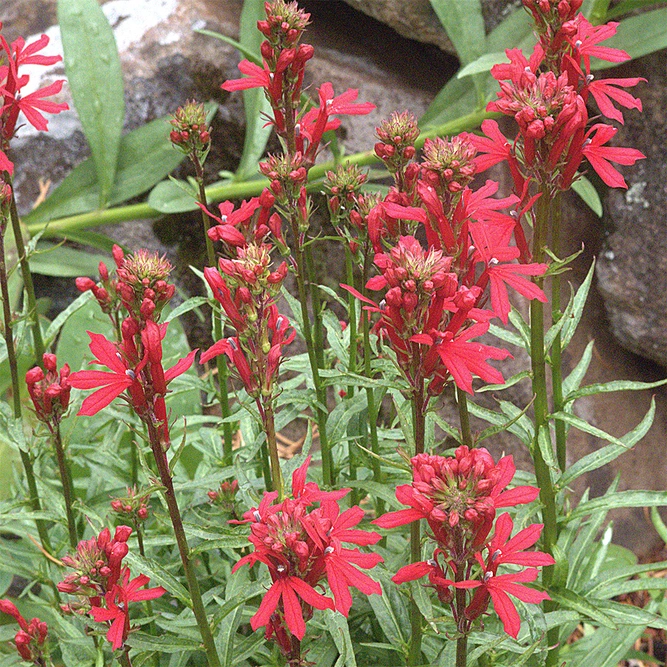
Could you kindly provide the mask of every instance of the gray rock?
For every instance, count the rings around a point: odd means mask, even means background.
[[[629,189],[609,191],[606,204],[610,224],[604,248],[598,262],[597,273],[600,290],[604,298],[612,330],[624,347],[663,365],[667,365],[667,240],[665,233],[664,212],[667,206],[667,167],[664,158],[667,147],[667,120],[664,92],[667,81],[667,52],[660,52],[613,71],[613,77],[644,76],[649,82],[638,87],[638,92],[643,101],[644,113],[630,112],[625,114],[626,122],[614,139],[615,145],[638,147],[648,158],[623,170]]]
[[[444,51],[455,55],[454,48],[436,14],[429,0],[411,0],[407,3],[403,0],[343,0],[348,4],[356,9],[389,26],[399,34],[409,39],[435,45]],[[487,33],[502,21],[514,10],[521,6],[520,0],[486,0],[483,4],[483,11]]]

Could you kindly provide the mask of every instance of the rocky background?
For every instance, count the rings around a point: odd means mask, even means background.
[[[667,236],[664,231],[667,200],[667,124],[665,92],[667,88],[667,53],[660,52],[615,69],[613,76],[642,76],[649,80],[636,90],[644,102],[644,114],[629,112],[617,138],[619,145],[638,147],[648,158],[623,172],[630,188],[604,194],[604,217],[600,220],[575,197],[567,198],[564,220],[566,253],[585,248],[568,278],[576,288],[597,256],[596,280],[580,330],[563,357],[568,368],[575,365],[588,341],[595,339],[594,358],[585,383],[624,379],[651,381],[665,377],[667,362]],[[240,93],[228,94],[219,89],[225,79],[238,77],[239,54],[223,42],[193,32],[201,27],[237,38],[242,0],[109,0],[103,7],[114,29],[124,69],[128,130],[169,114],[187,99],[214,100],[221,105],[214,122],[214,149],[207,165],[213,179],[219,169],[235,170],[243,144],[244,119]],[[392,111],[410,109],[418,118],[459,65],[428,0],[310,0],[302,3],[313,16],[308,38],[317,50],[308,72],[313,87],[330,80],[338,92],[352,86],[360,90],[359,100],[374,102],[378,108],[374,115],[345,118],[343,132],[348,153],[371,148],[375,125]],[[74,110],[52,118],[48,136],[24,130],[13,145],[20,209],[27,213],[39,195],[39,180],[50,179],[53,187],[89,153]],[[131,248],[146,247],[166,253],[177,268],[178,283],[188,291],[200,289],[187,266],[202,263],[202,246],[197,217],[186,215],[151,221],[133,221],[100,230]],[[642,442],[611,465],[586,478],[592,496],[602,494],[620,472],[622,488],[664,489],[667,484],[667,389],[654,391],[658,407],[654,426]],[[577,401],[576,413],[594,425],[618,436],[633,428],[645,414],[651,399],[649,392],[626,392]],[[9,39],[45,32],[51,36],[53,49],[61,48],[54,0],[15,0],[0,7],[3,34]],[[646,557],[663,546],[644,512],[638,510],[617,515],[614,540]],[[52,298],[57,309],[75,295],[70,280],[40,279],[41,294]],[[520,3],[516,0],[485,0],[485,20],[490,30]],[[600,447],[603,441],[571,430],[570,445],[573,460]],[[495,453],[507,450],[524,466],[528,458],[511,436],[494,444]],[[521,405],[531,399],[528,383],[514,395]],[[338,282],[336,262],[327,261],[330,280]],[[189,334],[196,341],[207,334],[194,323]],[[64,72],[56,66],[47,78],[61,78]],[[525,367],[526,360],[518,357],[514,364]]]

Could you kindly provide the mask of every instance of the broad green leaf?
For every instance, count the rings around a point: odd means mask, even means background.
[[[481,0],[430,0],[432,6],[454,47],[462,65],[467,65],[476,60],[485,53],[486,34]],[[475,77],[474,82],[479,101],[483,103],[484,99],[484,78]]]
[[[208,298],[200,296],[194,296],[196,297],[191,297],[167,313],[165,317],[164,316],[165,321],[170,321],[178,318],[182,315],[208,303]]]
[[[585,396],[589,396],[612,392],[623,391],[638,391],[656,388],[667,384],[667,378],[659,381],[653,382],[625,381],[625,380],[612,381],[605,383],[599,383],[586,386],[567,395],[566,402],[569,402]]]
[[[112,238],[98,233],[87,230],[69,230],[58,234],[63,239],[101,250],[111,255],[113,247],[116,243]],[[128,250],[124,245],[118,244],[126,251]]]
[[[42,275],[57,277],[73,277],[97,275],[99,263],[108,260],[108,256],[93,254],[83,250],[79,250],[63,245],[57,245],[46,242],[40,242],[37,246],[37,252],[30,257],[30,267],[32,272]]]
[[[589,634],[573,644],[566,647],[560,654],[560,659],[569,667],[616,667],[629,650],[644,632],[644,627],[629,626],[615,629],[607,628],[601,628]]]
[[[243,95],[246,124],[243,150],[240,162],[236,172],[235,180],[240,181],[246,180],[258,171],[258,162],[264,153],[268,139],[272,129],[272,125],[267,123],[267,117],[271,117],[271,106],[262,88],[243,90]],[[261,41],[265,38],[257,29],[257,21],[265,17],[264,0],[244,0],[240,21],[240,42],[248,51],[259,52]]]
[[[564,324],[561,331],[562,337],[562,349],[565,349],[571,340],[581,319],[586,300],[591,286],[594,273],[595,263],[593,261],[584,281],[577,291],[574,297],[574,303],[571,316]]]
[[[385,577],[381,577],[382,595],[369,595],[368,601],[372,608],[378,623],[390,643],[399,646],[406,644],[406,633],[409,623],[406,623],[407,619],[407,611],[402,597],[397,594],[395,586],[385,584]]]
[[[159,183],[152,189],[148,199],[149,206],[162,213],[171,214],[197,210],[196,197],[196,191],[188,192],[188,183],[165,180]],[[214,183],[207,187],[207,189],[220,185],[220,183]]]
[[[58,0],[58,20],[61,30],[65,68],[73,99],[94,160],[99,186],[99,208],[105,208],[109,202],[115,176],[125,111],[123,83],[119,56],[113,32],[97,0]]]
[[[113,206],[124,202],[145,192],[161,181],[181,163],[186,156],[174,148],[169,139],[169,129],[168,118],[160,118],[140,127],[123,136],[120,142],[116,174],[109,196],[109,205]],[[47,199],[24,218],[27,223],[45,222],[54,219],[94,210],[99,206],[100,193],[94,159],[88,158],[73,170]],[[217,108],[215,104],[208,104],[207,109],[210,115]]]
[[[582,475],[599,468],[614,460],[633,446],[646,434],[652,425],[655,413],[655,399],[652,398],[650,408],[639,424],[631,431],[620,439],[621,444],[611,444],[588,454],[578,460],[564,472],[558,483],[561,488],[565,488]]]
[[[608,8],[611,0],[584,0],[584,1],[580,10],[593,25],[598,25],[605,22]]]
[[[623,20],[618,25],[617,34],[604,42],[604,46],[621,49],[627,52],[633,60],[654,52],[667,48],[667,8],[652,10]],[[612,63],[596,59],[591,59],[591,70],[607,69],[618,65],[621,63]]]
[[[332,445],[335,445],[346,439],[346,434],[348,423],[352,417],[367,408],[366,397],[366,393],[360,393],[359,395],[341,400],[327,418],[326,426],[327,434]]]
[[[493,66],[507,61],[507,57],[504,51],[500,51],[498,52],[486,53],[463,67],[457,72],[456,77],[460,79],[476,74],[490,71]]]
[[[663,491],[644,491],[630,490],[617,492],[612,495],[607,495],[590,500],[584,503],[579,504],[571,513],[564,518],[565,523],[566,522],[602,509],[608,511],[619,508],[644,507],[658,507],[667,506],[667,492]]]
[[[602,203],[599,194],[589,179],[584,176],[581,176],[572,183],[572,189],[597,216],[601,218],[603,213]]]

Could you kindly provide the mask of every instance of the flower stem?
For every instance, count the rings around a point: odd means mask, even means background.
[[[423,379],[420,378],[414,391],[412,404],[413,412],[413,427],[415,443],[415,455],[424,453],[425,445],[425,408],[424,385]],[[414,598],[410,600],[411,636],[408,658],[408,665],[411,667],[423,664],[421,652],[422,632],[422,616]],[[421,547],[420,522],[416,521],[411,524],[410,546],[411,550],[411,562],[413,563],[421,561]]]
[[[18,254],[28,307],[28,317],[31,324],[31,329],[33,337],[33,350],[37,364],[43,368],[43,356],[45,349],[40,326],[33,281],[31,273],[16,205],[16,201],[12,189],[12,193],[10,205],[10,215],[17,253]],[[10,185],[12,181],[7,181]]]
[[[202,639],[209,667],[220,667],[221,664],[216,649],[211,630],[203,603],[197,576],[190,559],[190,552],[174,490],[171,472],[165,450],[159,434],[154,424],[148,422],[149,439],[158,470],[161,482],[164,488],[165,497],[185,575],[195,617]]]
[[[273,486],[273,490],[278,492],[278,502],[282,502],[284,498],[284,489],[278,452],[275,427],[275,419],[272,398],[265,399],[261,413],[266,436],[266,440],[268,448]]]
[[[474,444],[470,424],[470,420],[467,402],[467,394],[456,385],[456,397],[458,406],[460,421],[462,441],[462,444],[472,448]]]
[[[562,343],[561,332],[558,332],[553,342],[551,352],[553,408],[555,413],[563,410]],[[555,196],[551,210],[552,225],[551,236],[551,250],[558,257],[560,253],[560,238],[562,210],[561,194],[559,193]],[[564,473],[567,463],[567,442],[566,423],[561,420],[555,420],[555,426],[556,448],[557,458],[560,470]],[[552,324],[556,324],[562,316],[561,305],[561,275],[557,274],[552,277]]]
[[[218,391],[217,395],[223,419],[227,419],[231,415],[228,388],[228,368],[227,361],[224,355],[216,355],[216,365],[218,377]],[[231,465],[233,458],[233,439],[232,426],[229,421],[223,421],[223,462],[225,466]],[[208,209],[207,194],[204,185],[204,174],[203,165],[194,153],[191,157],[195,167],[196,179],[198,186],[198,202]],[[216,259],[213,244],[208,234],[210,227],[210,219],[204,210],[200,209],[207,253],[207,259],[209,266],[216,267]],[[223,338],[223,331],[222,320],[214,307],[211,312],[214,339],[215,343]]]
[[[11,325],[12,319],[5,250],[5,222],[0,218],[0,293],[2,298],[3,316],[4,324],[3,329],[11,378],[13,405],[13,415],[15,420],[21,420],[22,414],[19,379],[18,374],[18,366]],[[30,504],[33,511],[37,513],[41,511],[41,505],[31,458],[29,453],[19,447],[19,453],[26,476],[30,497]],[[42,546],[48,553],[52,552],[52,547],[48,535],[47,526],[43,519],[36,519],[36,526]]]
[[[67,461],[62,441],[59,425],[56,425],[52,432],[52,440],[56,454],[63,492],[70,545],[75,551],[78,543],[78,535],[72,507],[75,497],[70,467]]]
[[[356,298],[350,293],[348,293],[348,316],[349,322],[348,326],[349,332],[348,371],[351,373],[357,373],[357,329]],[[356,427],[354,433],[349,433],[348,446],[349,476],[351,480],[357,480],[357,465],[356,446],[354,440],[354,435],[358,436],[358,425],[355,419]],[[345,244],[346,276],[347,285],[355,286],[353,260],[351,252],[347,244]],[[357,505],[359,501],[359,489],[353,488],[351,495],[351,506]],[[355,385],[349,384],[347,390],[347,398],[353,398],[355,391]]]
[[[544,528],[542,536],[542,549],[551,555],[558,536],[557,525],[557,511],[551,473],[541,451],[540,436],[544,431],[549,442],[548,404],[544,347],[544,310],[542,302],[532,299],[530,307],[532,386],[535,397],[534,403],[535,417],[535,435],[532,447],[532,452],[537,483],[540,490]],[[543,262],[546,256],[545,249],[551,202],[549,189],[545,184],[542,188],[542,196],[537,200],[534,221],[533,256],[535,262]],[[553,667],[558,663],[558,628],[548,631],[547,640],[550,646],[555,646],[548,652],[547,665]],[[542,584],[548,589],[553,576],[553,565],[542,569]],[[535,276],[534,281],[538,287],[543,288],[544,280],[541,276]],[[547,612],[554,609],[553,602],[547,601],[544,608]]]

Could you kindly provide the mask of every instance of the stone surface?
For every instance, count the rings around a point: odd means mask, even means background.
[[[639,147],[648,157],[631,168],[625,168],[624,173],[629,189],[610,191],[606,201],[609,223],[608,233],[597,269],[599,285],[604,297],[611,326],[616,337],[627,349],[667,366],[667,241],[664,219],[667,206],[667,114],[665,110],[665,88],[667,84],[667,51],[640,59],[631,65],[615,70],[613,76],[644,76],[650,83],[640,85],[638,91],[644,103],[644,113],[631,112],[626,114],[626,122],[615,138],[616,145]]]
[[[407,2],[403,0],[345,0],[346,3],[358,10],[389,26],[399,34],[409,39],[435,45],[444,51],[454,54],[454,48],[443,28],[429,0],[411,0]],[[491,30],[521,5],[520,0],[484,0],[483,5],[483,11],[487,32]]]

